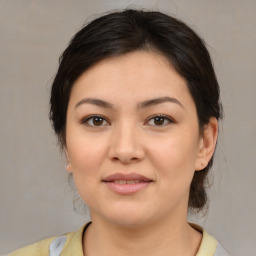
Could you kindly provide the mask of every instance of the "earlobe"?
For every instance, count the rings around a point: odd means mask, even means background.
[[[68,161],[67,160],[66,166],[66,170],[71,173],[72,173],[71,167],[71,163]]]
[[[202,170],[207,166],[213,155],[215,150],[218,134],[218,123],[217,118],[214,117],[210,118],[209,123],[204,126],[203,134],[202,135],[199,142],[199,149],[196,163],[195,170],[198,171]]]
[[[65,149],[66,161],[66,165],[65,166],[67,171],[71,173],[72,173],[71,162],[70,162],[67,149]]]

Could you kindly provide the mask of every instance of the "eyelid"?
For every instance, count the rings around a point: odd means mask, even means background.
[[[176,121],[172,118],[169,116],[162,114],[156,114],[154,115],[149,117],[147,122],[148,122],[152,119],[156,118],[157,117],[161,117],[167,120],[168,120],[169,124],[172,123],[176,123]],[[165,125],[152,125],[150,126],[163,127],[167,125]]]
[[[92,114],[92,115],[87,116],[81,120],[81,124],[83,124],[90,127],[96,127],[96,128],[105,126],[106,125],[98,126],[93,126],[88,124],[88,121],[92,119],[97,117],[101,118],[105,121],[109,123],[110,123],[104,116],[96,114]]]
[[[92,114],[92,115],[87,116],[81,120],[81,124],[83,124],[89,127],[99,128],[105,126],[107,125],[93,126],[95,125],[89,125],[88,122],[90,120],[97,117],[101,118],[109,124],[111,125],[107,118],[101,115],[96,114]],[[174,119],[169,116],[162,114],[155,114],[151,116],[150,116],[147,120],[145,124],[149,122],[151,120],[157,117],[161,117],[168,121],[168,124],[162,125],[151,125],[149,126],[162,127],[166,127],[164,126],[177,122]]]

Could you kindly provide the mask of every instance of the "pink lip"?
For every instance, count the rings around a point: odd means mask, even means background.
[[[125,174],[119,173],[115,173],[103,179],[103,181],[107,186],[110,190],[116,193],[124,195],[130,195],[142,190],[143,189],[150,185],[153,181],[145,176],[134,173]],[[126,180],[124,181],[138,180],[139,182],[140,183],[126,184],[121,184],[113,182],[118,180]]]
[[[103,179],[104,182],[109,182],[117,180],[127,180],[125,181],[134,180],[139,180],[143,182],[147,182],[152,181],[152,180],[142,175],[135,173],[124,174],[120,173],[117,173],[110,175]]]

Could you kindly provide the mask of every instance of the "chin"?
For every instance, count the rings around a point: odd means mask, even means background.
[[[125,228],[133,228],[140,227],[146,224],[148,222],[145,219],[145,217],[138,218],[135,216],[131,216],[127,217],[125,217],[123,216],[119,217],[112,219],[111,220],[114,225]]]
[[[110,207],[110,204],[109,206],[104,208],[102,212],[96,211],[91,210],[91,215],[92,219],[99,219],[97,218],[104,219],[108,222],[111,223],[116,226],[124,227],[138,227],[143,225],[150,219],[150,215],[148,210],[147,209],[143,209],[140,207],[133,205],[122,204],[117,206],[117,205]]]

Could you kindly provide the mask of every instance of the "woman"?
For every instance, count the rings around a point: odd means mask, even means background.
[[[188,210],[197,211],[202,210],[208,201],[204,185],[212,163],[218,134],[218,121],[221,117],[221,106],[219,98],[219,88],[209,54],[202,40],[185,23],[161,13],[132,10],[125,10],[100,17],[81,29],[74,37],[60,59],[60,65],[52,86],[50,118],[59,141],[66,154],[67,160],[67,170],[73,177],[80,196],[89,207],[92,221],[78,231],[61,236],[47,239],[14,252],[12,255],[128,255],[223,256],[227,254],[218,242],[199,226],[187,222]]]

